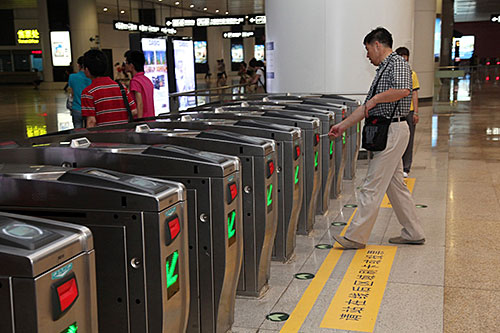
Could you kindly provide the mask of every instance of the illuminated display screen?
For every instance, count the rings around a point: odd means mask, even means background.
[[[435,30],[434,47],[434,54],[435,58],[439,58],[440,57],[441,41],[441,18],[436,18],[435,26]]]
[[[51,31],[50,36],[52,56],[52,62],[53,66],[70,66],[72,59],[71,53],[71,49],[70,36],[69,31]]]
[[[59,333],[74,333],[78,332],[78,327],[77,322],[75,322],[69,326]]]
[[[178,264],[179,254],[177,250],[167,257],[166,262],[166,270],[167,292],[167,299],[169,299],[175,295],[179,290],[179,279]]]
[[[236,211],[234,210],[229,213],[227,217],[228,233],[228,246],[230,246],[235,243],[236,239]]]
[[[474,51],[475,36],[463,36],[459,38],[457,38],[453,37],[453,42],[452,47],[451,58],[454,59],[456,58],[455,51],[455,47],[458,42],[459,49],[459,53],[458,57],[462,60],[466,60],[471,58]]]
[[[233,44],[231,48],[231,61],[234,63],[239,63],[244,61],[244,57],[243,46],[242,44]]]
[[[207,62],[207,42],[205,41],[195,41],[194,44],[195,59],[195,63],[202,64],[208,63]]]
[[[195,82],[196,80],[194,58],[193,41],[189,40],[173,40],[174,52],[175,76],[177,92],[195,91]],[[193,96],[181,96],[179,99],[179,110],[185,110],[190,107],[196,106],[196,98]]]
[[[166,58],[166,40],[158,38],[155,39],[151,38],[142,38],[141,40],[142,50],[146,60],[144,68],[145,76],[149,78],[152,82],[154,87],[154,93],[153,95],[155,111],[155,115],[162,113],[169,113],[170,111],[169,107],[168,84],[168,80],[167,76],[168,74]]]
[[[254,48],[254,56],[257,61],[263,61],[265,58],[265,46],[263,45],[255,45]]]

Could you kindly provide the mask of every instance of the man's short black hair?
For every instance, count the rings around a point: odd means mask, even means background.
[[[83,66],[83,64],[84,58],[85,57],[81,56],[77,59],[77,64],[81,66],[82,68]]]
[[[409,59],[410,54],[409,49],[405,47],[400,47],[395,50],[395,51],[398,55],[403,56],[407,56]]]
[[[389,31],[382,27],[378,27],[365,36],[363,43],[365,45],[374,43],[376,41],[389,47],[392,48],[393,42],[392,36],[390,32]]]
[[[91,49],[84,54],[83,59],[83,66],[88,69],[91,75],[95,77],[100,77],[105,76],[107,69],[107,58],[103,52],[99,50],[95,49]]]
[[[144,72],[145,57],[142,51],[134,50],[130,50],[125,53],[125,57],[128,64],[132,64],[137,72]]]

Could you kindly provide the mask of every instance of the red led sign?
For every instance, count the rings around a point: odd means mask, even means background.
[[[295,147],[295,160],[298,159],[299,155],[300,157],[301,151],[300,146],[298,145],[296,146]]]
[[[238,193],[238,189],[236,183],[230,183],[228,186],[228,204],[229,204],[237,197]]]
[[[267,171],[267,178],[268,178],[274,173],[274,169],[275,169],[273,161],[272,160],[267,163],[268,166]]]

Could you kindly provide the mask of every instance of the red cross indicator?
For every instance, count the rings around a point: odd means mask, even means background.
[[[166,244],[167,246],[171,244],[175,239],[177,237],[181,230],[180,222],[178,216],[174,215],[171,219],[166,222]]]
[[[54,321],[60,318],[63,314],[67,312],[76,301],[79,295],[77,282],[75,274],[71,273],[65,278],[55,283],[51,286],[52,296],[53,319]]]
[[[314,146],[318,145],[320,141],[320,135],[316,133],[314,139]]]
[[[275,167],[273,162],[271,159],[269,162],[268,160],[267,167],[268,165],[267,170],[267,178],[269,178],[274,172]]]
[[[299,157],[301,153],[301,150],[299,145],[298,145],[296,146],[295,147],[295,154],[294,158],[296,161]]]
[[[235,182],[228,184],[228,200],[227,198],[228,204],[229,204],[234,201],[238,194],[238,190],[237,186]]]

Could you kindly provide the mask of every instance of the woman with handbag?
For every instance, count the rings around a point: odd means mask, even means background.
[[[381,202],[386,192],[391,203],[399,222],[403,227],[400,236],[390,238],[388,242],[396,244],[411,244],[418,245],[426,243],[423,229],[417,216],[414,202],[410,192],[404,183],[403,176],[402,156],[408,143],[409,133],[406,117],[410,109],[412,83],[409,65],[398,55],[392,51],[392,36],[388,30],[379,27],[368,34],[364,39],[363,43],[367,51],[367,57],[373,65],[378,66],[376,75],[364,104],[357,108],[348,118],[332,127],[329,134],[331,138],[337,138],[347,129],[365,118],[365,126],[363,130],[363,148],[374,152],[374,156],[369,165],[366,178],[359,194],[359,207],[357,218],[351,222],[344,236],[336,235],[335,240],[345,249],[359,249],[365,247],[376,220]]]

